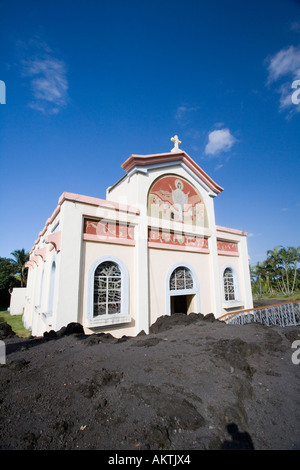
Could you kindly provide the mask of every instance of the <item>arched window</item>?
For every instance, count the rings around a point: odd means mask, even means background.
[[[170,278],[170,290],[180,290],[193,289],[193,277],[191,272],[187,267],[179,266],[173,272]]]
[[[117,263],[109,261],[107,261],[100,264],[95,271],[94,278],[94,307],[93,316],[119,314],[121,313],[121,272]]]
[[[235,281],[233,271],[231,268],[227,267],[224,271],[223,276],[224,289],[224,293],[225,301],[229,301],[236,300],[235,283]]]
[[[129,312],[129,274],[126,266],[122,260],[113,256],[108,255],[96,259],[89,268],[88,276],[87,317],[86,324],[89,328],[129,323],[132,321]]]
[[[56,265],[55,261],[53,261],[51,266],[50,281],[49,291],[48,308],[48,312],[47,312],[50,317],[53,313],[54,295],[55,284],[56,270]]]
[[[39,305],[41,308],[42,303],[43,293],[44,277],[44,268],[43,266],[42,275],[41,273],[40,289]]]

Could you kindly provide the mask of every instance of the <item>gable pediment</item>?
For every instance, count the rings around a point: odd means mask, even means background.
[[[213,197],[223,191],[223,188],[216,183],[186,152],[182,151],[177,152],[171,152],[158,154],[140,155],[132,154],[121,166],[127,174],[131,174],[135,171],[142,170],[146,171],[150,169],[171,166],[175,164],[179,164],[211,193]]]

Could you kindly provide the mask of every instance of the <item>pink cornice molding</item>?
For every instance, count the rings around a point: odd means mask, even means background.
[[[41,256],[44,262],[46,260],[46,256],[47,248],[45,247],[42,248],[35,251],[35,253],[36,256]]]
[[[46,243],[51,243],[55,248],[58,253],[61,249],[61,231],[59,231],[48,235],[46,239]]]
[[[247,236],[248,232],[243,231],[236,229],[229,228],[221,226],[216,225],[216,230],[219,231],[234,234],[243,236]]]
[[[59,204],[54,211],[49,219],[47,219],[46,225],[49,224],[47,225],[51,224],[59,213],[61,209],[61,207]]]
[[[154,242],[148,241],[148,247],[150,248],[166,250],[182,251],[189,252],[206,253],[207,255],[211,251],[207,248],[200,248],[192,246],[185,246],[170,244],[161,244]]]
[[[40,238],[40,237],[44,235],[47,229],[47,228],[46,224],[44,228],[39,234],[39,240]]]
[[[140,211],[138,208],[124,204],[120,204],[116,202],[110,201],[105,200],[93,197],[76,194],[72,193],[64,192],[59,199],[59,203],[61,206],[63,202],[67,200],[70,201],[90,205],[102,207],[108,209],[112,209],[121,211],[138,215]]]
[[[41,238],[46,232],[48,227],[54,220],[59,213],[61,209],[61,207],[62,206],[58,205],[52,214],[50,218],[48,218],[42,231],[40,232],[39,233],[38,239],[34,242],[33,248],[31,249],[30,254],[32,254],[33,253],[36,246],[39,242]]]
[[[189,155],[182,151],[178,152],[172,152],[160,154],[140,155],[131,155],[121,166],[127,174],[131,170],[136,166],[145,166],[162,163],[174,161],[180,161],[183,163],[213,191],[217,194],[223,191],[223,188],[220,186],[201,169],[193,160]]]
[[[221,251],[218,251],[218,255],[227,256],[234,256],[238,257],[240,256],[238,252],[226,251],[222,250],[224,251],[219,250]]]
[[[84,233],[83,236],[83,240],[88,241],[97,242],[117,244],[123,245],[134,246],[136,241],[128,239],[124,239],[117,237],[112,237],[102,236],[95,234],[90,234]]]

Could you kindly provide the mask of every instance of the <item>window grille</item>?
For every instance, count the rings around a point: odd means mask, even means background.
[[[111,262],[102,262],[97,268],[95,272],[94,279],[94,317],[101,315],[106,315],[119,314],[121,311],[121,272],[118,264]]]
[[[193,280],[191,271],[188,268],[184,267],[177,267],[173,272],[170,278],[170,290],[180,290],[193,289]]]
[[[235,300],[235,295],[234,278],[232,270],[230,268],[226,268],[224,272],[223,278],[224,284],[224,291],[225,301]]]

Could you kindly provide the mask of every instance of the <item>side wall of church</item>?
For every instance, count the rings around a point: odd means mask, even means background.
[[[58,242],[60,238],[60,229],[59,225],[61,218],[61,213],[47,220],[46,228],[40,233],[40,236],[31,253],[28,268],[28,275],[26,291],[26,296],[24,308],[23,323],[26,328],[31,330],[33,336],[39,336],[52,328],[55,317],[56,308],[58,297],[58,283],[54,281],[59,272],[60,260],[60,245]],[[48,240],[53,236],[57,240],[57,244],[50,243]]]

